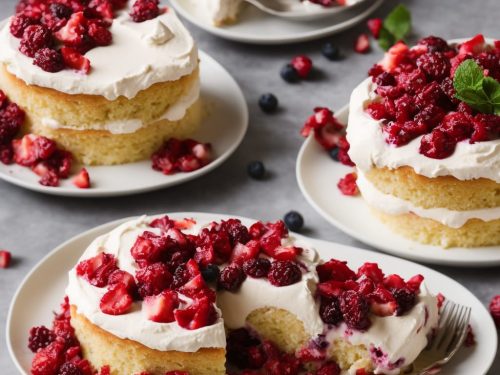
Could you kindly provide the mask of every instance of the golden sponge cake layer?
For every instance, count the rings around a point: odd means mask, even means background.
[[[139,120],[144,124],[149,124],[164,115],[168,109],[182,98],[188,95],[193,86],[199,82],[199,73],[198,69],[191,74],[183,77],[176,81],[171,81],[154,84],[146,90],[140,91],[133,99],[128,99],[122,96],[113,101],[107,100],[104,96],[90,95],[71,95],[48,88],[30,85],[8,72],[5,66],[0,64],[0,87],[10,99],[18,104],[25,110],[29,124],[41,124],[44,119],[52,120],[60,126],[79,130],[92,129],[97,125],[132,119]],[[32,131],[28,127],[27,131]]]
[[[52,139],[65,149],[72,152],[76,160],[87,165],[113,165],[133,162],[150,158],[153,153],[168,139],[172,137],[179,138],[188,138],[198,129],[202,116],[202,102],[198,101],[188,109],[184,118],[178,121],[161,120],[139,129],[135,133],[113,134],[107,131],[87,130],[82,131],[65,129],[55,129],[35,123],[30,123],[30,131],[36,134],[42,135]]]
[[[395,232],[413,240],[426,244],[440,246],[445,248],[452,247],[474,247],[493,246],[500,245],[500,219],[490,221],[486,222],[478,219],[472,219],[466,222],[466,224],[459,228],[452,228],[442,224],[434,220],[420,217],[412,213],[399,215],[390,215],[381,211],[376,209],[372,209],[376,216],[387,225]]]
[[[220,348],[205,348],[193,353],[173,351],[160,351],[149,348],[135,341],[119,338],[96,326],[83,316],[77,313],[75,306],[71,306],[71,324],[75,330],[76,336],[80,342],[84,357],[97,369],[105,365],[110,365],[111,375],[128,375],[137,374],[145,371],[152,375],[163,375],[169,371],[187,371],[191,375],[225,375],[225,350]]]
[[[410,167],[401,167],[397,169],[374,168],[365,173],[366,178],[380,191],[411,202],[416,206],[424,208],[445,208],[456,211],[464,211],[500,207],[500,184],[488,179],[459,180],[451,176],[429,178],[418,174]]]

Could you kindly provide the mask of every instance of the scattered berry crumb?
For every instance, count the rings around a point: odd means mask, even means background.
[[[380,34],[380,32],[383,26],[383,20],[380,18],[373,18],[375,19],[370,19],[367,21],[367,25],[371,33],[375,39],[378,39]]]
[[[365,33],[362,34],[357,37],[354,47],[355,52],[362,54],[368,53],[370,50],[370,44],[368,35]]]
[[[86,189],[90,188],[90,178],[88,172],[86,168],[82,168],[78,175],[75,176],[72,181],[75,186],[81,189]]]
[[[500,328],[500,295],[496,295],[491,301],[489,306],[490,312],[494,320],[497,327],[498,328]]]
[[[342,193],[343,195],[352,196],[356,196],[359,194],[359,190],[356,184],[357,176],[355,172],[347,174],[344,178],[343,178],[339,180],[337,186]]]
[[[471,325],[469,324],[467,328],[467,334],[464,343],[465,347],[471,347],[476,345],[475,335],[474,334]]]
[[[11,254],[9,251],[5,250],[0,250],[0,268],[4,268],[4,269],[9,267],[11,262]]]

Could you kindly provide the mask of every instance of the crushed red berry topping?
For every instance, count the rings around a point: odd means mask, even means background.
[[[359,194],[359,190],[356,184],[357,177],[356,173],[352,172],[345,175],[344,178],[340,179],[337,185],[338,189],[340,190],[343,195],[351,196],[355,196]]]
[[[156,322],[163,323],[169,323],[175,320],[174,314],[174,310],[178,308],[179,304],[179,299],[177,293],[170,290],[166,290],[155,296],[147,296],[144,300],[144,308],[149,320]]]
[[[118,269],[116,259],[113,255],[105,253],[100,253],[97,255],[89,259],[82,261],[77,265],[76,270],[77,275],[83,278],[91,284],[97,287],[104,287],[108,285],[108,279],[113,272]]]
[[[151,157],[153,169],[162,172],[163,174],[170,175],[179,172],[191,172],[199,169],[209,164],[213,160],[211,144],[206,143],[204,144],[191,139],[181,140],[171,138],[157,151]]]
[[[280,287],[291,285],[296,283],[300,281],[302,277],[302,272],[298,265],[294,262],[288,260],[284,261],[280,260],[277,260],[272,263],[268,274],[268,278],[271,284]]]
[[[458,45],[451,45],[441,38],[431,36],[421,39],[416,46],[410,49],[402,42],[396,43],[385,55],[383,60],[368,72],[377,86],[376,92],[382,99],[367,106],[366,111],[372,118],[379,120],[385,135],[386,142],[397,147],[403,146],[420,137],[420,153],[430,158],[443,159],[452,155],[455,151],[457,143],[466,141],[473,143],[494,140],[500,138],[500,118],[497,114],[484,112],[490,107],[475,103],[474,98],[468,99],[455,90],[461,90],[457,84],[457,70],[464,61],[474,60],[483,71],[486,78],[500,81],[500,50],[497,45],[489,46],[482,35],[478,35],[468,41]],[[473,92],[467,95],[474,96]]]
[[[46,347],[54,341],[55,341],[56,337],[55,333],[51,330],[44,326],[35,327],[31,328],[29,335],[29,341],[28,346],[31,351],[35,353],[40,349],[42,349]]]
[[[156,18],[161,12],[159,6],[159,0],[136,0],[133,5],[130,15],[134,22],[142,22]]]
[[[0,250],[0,268],[2,268],[4,269],[9,267],[11,262],[11,253],[8,251],[4,250]]]
[[[370,47],[369,36],[365,33],[361,33],[357,38],[355,42],[354,49],[355,52],[363,54],[367,53],[370,51],[371,45]]]
[[[490,312],[494,320],[497,327],[498,328],[500,328],[500,295],[496,295],[498,296],[493,297],[491,301],[489,306]]]
[[[193,302],[193,304],[184,309],[178,309],[174,311],[175,319],[180,326],[187,329],[192,330],[207,326],[214,324],[217,319],[217,313],[213,304],[208,298],[201,298]]]

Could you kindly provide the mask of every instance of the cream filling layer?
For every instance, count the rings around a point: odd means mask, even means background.
[[[149,125],[144,123],[139,119],[129,119],[109,122],[102,124],[93,124],[84,128],[60,123],[56,120],[51,118],[42,118],[41,123],[44,126],[54,129],[65,129],[81,131],[90,130],[96,130],[107,131],[113,134],[128,134],[133,133],[140,129]],[[172,122],[181,120],[185,115],[188,109],[199,99],[200,93],[200,84],[197,80],[190,88],[188,92],[175,103],[167,109],[165,113],[150,123],[152,123],[163,120],[171,121]]]
[[[33,60],[18,51],[20,40],[11,35],[9,30],[10,20],[5,24],[0,32],[0,62],[5,64],[9,72],[28,84],[52,89],[69,94],[100,95],[111,101],[121,96],[131,99],[136,96],[138,92],[146,89],[156,83],[177,80],[192,73],[198,65],[198,54],[196,44],[188,31],[177,17],[173,9],[168,8],[166,12],[154,19],[139,23],[133,22],[129,15],[129,10],[123,10],[113,22],[110,30],[114,39],[110,46],[94,48],[84,55],[90,60],[92,68],[90,74],[84,75],[68,69],[55,73],[46,72],[33,64]]]
[[[425,208],[419,207],[408,201],[389,194],[386,194],[377,189],[366,177],[362,171],[358,169],[357,185],[362,196],[369,205],[385,213],[392,215],[399,215],[413,213],[420,217],[434,220],[442,224],[452,228],[459,228],[466,224],[470,219],[479,219],[486,222],[494,220],[500,219],[500,207],[463,211],[457,211],[444,208]]]
[[[394,169],[405,166],[412,167],[417,174],[432,178],[442,176],[452,176],[460,180],[467,180],[481,178],[486,178],[500,183],[500,139],[472,144],[465,141],[458,143],[455,151],[451,156],[444,159],[435,159],[429,158],[419,153],[419,148],[422,136],[412,140],[409,144],[398,147],[386,143],[382,128],[382,121],[373,119],[365,110],[369,104],[379,99],[375,91],[376,85],[368,78],[355,88],[351,95],[347,131],[347,138],[350,144],[349,155],[359,170],[367,172],[373,167]]]

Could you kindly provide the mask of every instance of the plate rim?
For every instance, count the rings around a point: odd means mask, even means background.
[[[378,250],[391,255],[404,258],[408,260],[430,264],[458,267],[492,267],[500,265],[500,259],[490,260],[465,260],[450,258],[445,259],[434,257],[429,257],[416,250],[411,253],[401,251],[396,248],[382,247],[361,233],[349,227],[330,215],[317,203],[306,187],[307,185],[301,172],[304,155],[314,141],[313,137],[309,136],[302,144],[298,153],[295,165],[296,180],[302,194],[315,211],[321,215],[325,220],[345,233],[367,245],[372,246]],[[334,112],[338,114],[346,112],[349,113],[349,103]],[[425,245],[412,240],[416,246],[423,246]],[[490,249],[493,251],[500,251],[500,246]],[[453,251],[453,249],[439,249],[442,251]],[[457,248],[467,250],[466,248]],[[469,250],[474,251],[474,249]]]
[[[167,188],[179,185],[190,181],[209,173],[219,167],[233,155],[243,141],[248,131],[250,118],[248,105],[246,98],[240,85],[229,71],[213,57],[209,54],[200,49],[199,54],[200,60],[209,61],[222,71],[237,90],[233,93],[239,104],[238,111],[242,117],[241,128],[238,135],[233,144],[225,150],[223,154],[218,157],[211,163],[198,170],[187,173],[181,178],[175,181],[166,182],[149,186],[130,189],[118,190],[98,190],[98,188],[82,189],[76,189],[65,187],[52,188],[43,186],[37,183],[36,184],[17,178],[13,175],[6,172],[0,172],[0,179],[13,185],[33,192],[55,196],[59,196],[81,198],[95,198],[116,197],[134,195]],[[124,167],[129,163],[125,164],[106,167]]]
[[[385,0],[373,0],[373,4],[361,13],[349,19],[338,24],[311,31],[306,32],[287,38],[270,38],[234,35],[225,28],[218,28],[214,26],[198,22],[194,16],[180,5],[180,1],[189,1],[187,0],[170,0],[170,3],[181,16],[192,24],[211,34],[221,38],[237,42],[252,44],[263,45],[291,44],[309,41],[317,39],[342,32],[359,24],[382,5]]]
[[[299,233],[291,232],[293,235],[310,242],[313,247],[318,248],[324,246],[335,246],[343,249],[373,256],[382,257],[383,262],[395,261],[410,266],[416,266],[420,268],[423,273],[446,279],[450,286],[457,287],[465,289],[478,308],[477,314],[481,314],[488,317],[487,322],[491,329],[492,334],[491,338],[494,344],[492,353],[487,365],[487,372],[494,363],[498,346],[498,335],[492,318],[484,305],[467,287],[445,274],[431,268],[426,265],[419,264],[412,261],[395,256],[357,247],[305,236]],[[137,215],[110,221],[88,229],[70,238],[54,248],[39,260],[26,275],[22,280],[12,298],[9,305],[5,328],[7,349],[11,359],[20,373],[28,375],[24,370],[18,360],[11,342],[11,331],[14,309],[19,296],[32,275],[36,273],[43,265],[47,261],[69,246],[74,242],[98,232],[111,230],[122,223],[126,221],[140,217],[142,215]],[[170,212],[166,213],[154,214],[150,216],[164,215],[168,215],[172,217],[196,217],[201,218],[206,217],[210,220],[222,220],[230,218],[235,218],[245,221],[255,221],[255,219],[237,215],[202,212]]]

